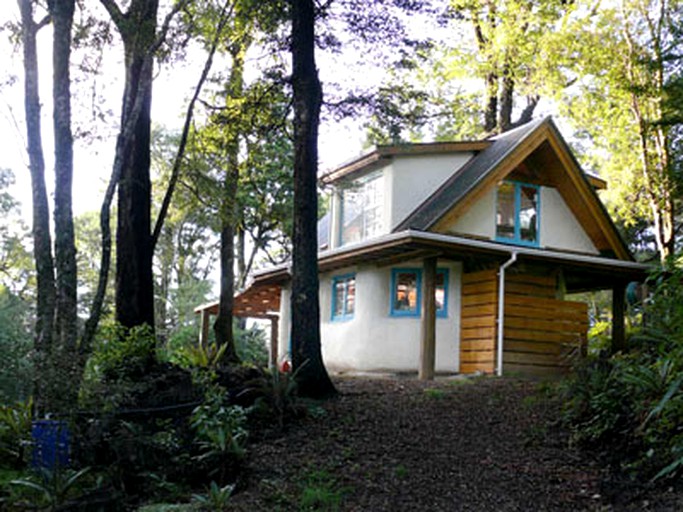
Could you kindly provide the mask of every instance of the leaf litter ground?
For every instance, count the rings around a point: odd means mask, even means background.
[[[295,423],[277,437],[266,436],[251,445],[245,475],[232,501],[232,509],[240,511],[338,510],[345,511],[427,511],[630,510],[683,511],[683,492],[670,486],[652,488],[632,482],[616,482],[608,469],[589,454],[570,447],[567,434],[560,426],[560,404],[539,391],[539,383],[514,378],[438,379],[433,382],[420,382],[413,378],[355,378],[336,378],[339,397],[322,405],[325,412]]]

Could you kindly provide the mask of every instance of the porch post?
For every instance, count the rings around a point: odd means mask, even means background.
[[[274,371],[278,371],[278,360],[279,356],[278,352],[279,338],[279,317],[274,315],[269,317],[271,322],[270,345],[270,368]]]
[[[626,287],[624,283],[620,282],[613,286],[612,293],[612,344],[611,349],[613,353],[624,351],[626,347],[625,338],[625,293]]]
[[[424,258],[424,280],[422,297],[423,309],[421,323],[421,333],[420,364],[418,378],[421,380],[433,380],[435,371],[435,348],[436,304],[435,297],[436,279],[437,257]]]
[[[209,331],[210,325],[210,315],[209,310],[206,308],[201,310],[201,316],[200,320],[201,322],[201,326],[199,340],[199,346],[204,347],[208,342]]]

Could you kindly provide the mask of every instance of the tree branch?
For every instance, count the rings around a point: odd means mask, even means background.
[[[108,12],[111,18],[117,26],[120,32],[122,28],[121,26],[125,19],[125,16],[119,7],[115,0],[100,0],[100,2],[105,8]]]
[[[159,238],[171,201],[180,173],[181,163],[184,157],[186,147],[192,120],[194,108],[202,88],[207,78],[212,66],[214,56],[220,41],[220,38],[229,18],[234,10],[234,4],[231,0],[227,0],[222,8],[220,16],[220,21],[213,39],[205,65],[186,112],[183,130],[174,162],[168,187],[164,196],[161,208],[156,221],[152,236],[152,252],[154,250]],[[228,14],[228,6],[232,3]]]

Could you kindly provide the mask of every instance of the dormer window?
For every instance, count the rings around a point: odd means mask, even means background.
[[[383,227],[383,204],[384,200],[382,172],[375,172],[354,182],[352,186],[342,190],[341,213],[341,232],[340,241],[342,245],[359,242],[382,233]]]
[[[539,242],[538,236],[539,230],[539,186],[513,181],[504,181],[499,184],[497,191],[496,232],[496,240],[512,244],[537,246]]]

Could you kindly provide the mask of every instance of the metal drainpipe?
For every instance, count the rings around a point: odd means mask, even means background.
[[[497,367],[496,372],[498,376],[503,376],[503,349],[504,327],[504,313],[505,279],[505,270],[517,261],[517,252],[512,252],[510,259],[501,265],[499,271],[499,285],[498,310],[497,355]]]

